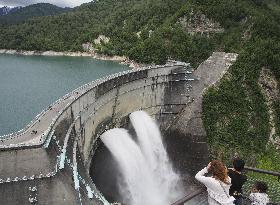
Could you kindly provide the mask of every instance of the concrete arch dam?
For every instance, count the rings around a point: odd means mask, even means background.
[[[176,169],[188,178],[208,162],[208,152],[206,137],[201,118],[201,112],[202,96],[204,89],[217,82],[236,59],[236,54],[218,52],[213,54],[194,71],[189,64],[174,62],[161,66],[148,67],[138,70],[131,70],[109,76],[83,86],[66,95],[51,105],[41,113],[24,129],[16,133],[0,137],[0,204],[10,205],[23,204],[111,204],[107,201],[115,200],[118,196],[111,196],[113,176],[114,167],[110,168],[109,172],[103,171],[110,161],[107,152],[98,137],[105,131],[115,127],[130,127],[127,116],[132,112],[138,110],[144,110],[156,119],[160,126],[169,155]]]

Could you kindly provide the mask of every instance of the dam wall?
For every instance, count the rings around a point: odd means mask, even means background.
[[[206,136],[201,119],[201,100],[204,89],[218,81],[236,58],[235,54],[215,53],[207,61],[194,71],[189,64],[173,62],[163,66],[149,67],[137,70],[131,70],[109,76],[90,83],[79,88],[68,94],[49,107],[40,118],[36,119],[30,128],[25,129],[24,133],[20,135],[10,135],[0,141],[0,158],[1,162],[0,169],[0,202],[4,204],[30,204],[32,200],[36,198],[38,204],[53,204],[54,200],[58,204],[109,204],[94,185],[89,175],[89,170],[92,165],[94,156],[100,142],[99,137],[103,132],[111,128],[128,126],[128,115],[132,112],[138,110],[145,110],[158,121],[165,140],[168,152],[176,168],[192,174],[207,163],[208,155]],[[32,198],[28,197],[29,193],[38,194]],[[35,187],[36,191],[29,191]]]
[[[75,112],[75,104],[72,108],[74,114],[80,115],[80,126],[82,127],[79,142],[79,146],[87,168],[89,168],[91,159],[94,153],[94,146],[99,136],[108,129],[122,126],[126,123],[127,117],[130,113],[136,110],[144,110],[158,118],[158,115],[175,115],[188,103],[189,99],[187,93],[192,81],[196,80],[192,74],[191,68],[182,66],[171,66],[169,67],[163,67],[155,69],[143,70],[128,74],[119,78],[109,80],[97,88],[87,93],[87,97],[83,98],[78,104],[83,105],[83,112]]]

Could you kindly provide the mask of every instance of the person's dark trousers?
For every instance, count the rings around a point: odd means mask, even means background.
[[[235,205],[242,205],[242,197],[238,197],[234,198],[236,199],[234,202]]]

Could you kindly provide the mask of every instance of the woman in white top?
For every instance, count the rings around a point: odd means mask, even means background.
[[[208,201],[209,205],[234,205],[234,202],[235,198],[231,196],[229,196],[229,189],[231,185],[231,179],[227,174],[227,169],[220,160],[214,160],[208,164],[209,165],[197,173],[195,177],[198,181],[202,183],[207,187],[208,195]],[[210,177],[205,176],[209,171],[213,175]]]

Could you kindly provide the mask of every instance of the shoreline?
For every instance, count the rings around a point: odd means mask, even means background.
[[[4,49],[0,49],[0,54],[18,55],[33,56],[60,56],[79,57],[91,57],[97,60],[115,61],[123,65],[127,65],[129,67],[133,69],[138,69],[144,66],[143,64],[139,64],[125,56],[108,56],[100,54],[98,54],[94,52],[68,52],[44,51],[30,51],[20,50]]]

